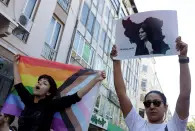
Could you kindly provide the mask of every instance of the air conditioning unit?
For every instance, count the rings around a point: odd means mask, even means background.
[[[18,20],[20,26],[22,26],[26,31],[30,32],[31,26],[32,28],[32,23],[31,19],[28,18],[25,14],[21,14],[19,18],[19,22]]]

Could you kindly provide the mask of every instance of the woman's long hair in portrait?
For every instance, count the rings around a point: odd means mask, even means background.
[[[144,31],[145,33],[146,31],[148,41],[151,43],[152,43],[152,47],[154,51],[153,53],[156,54],[166,54],[166,51],[170,49],[170,48],[164,41],[165,36],[163,34],[162,29],[163,25],[163,21],[157,18],[150,17],[146,19],[145,19],[141,25],[141,27]]]
[[[129,16],[129,18],[125,20],[122,20],[122,24],[125,29],[125,31],[124,33],[126,37],[128,37],[131,43],[135,43],[137,46],[135,55],[148,55],[149,53],[147,49],[146,49],[144,45],[144,41],[140,39],[139,34],[139,29],[142,28],[146,34],[147,35],[147,39],[152,45],[153,50],[153,54],[166,54],[166,51],[170,49],[170,47],[163,41],[165,37],[163,34],[162,29],[163,25],[163,21],[157,18],[150,17],[145,19],[142,23],[138,23],[132,22],[132,21]]]
[[[122,24],[125,29],[124,35],[130,39],[128,40],[132,43],[130,44],[135,43],[137,47],[136,46],[135,56],[140,55],[147,55],[149,54],[148,50],[144,47],[144,42],[140,39],[139,34],[139,29],[141,28],[141,24],[139,24],[135,23],[130,20],[130,16],[128,19],[124,20],[122,20]]]

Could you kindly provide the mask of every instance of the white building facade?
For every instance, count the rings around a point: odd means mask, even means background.
[[[82,66],[86,68],[91,68],[97,70],[105,70],[107,75],[107,79],[103,83],[100,89],[99,95],[97,99],[94,111],[94,114],[100,117],[108,122],[107,130],[113,130],[113,128],[120,130],[127,130],[122,114],[120,110],[118,99],[114,88],[113,77],[113,72],[112,61],[109,55],[112,47],[115,43],[115,31],[116,25],[115,20],[130,14],[134,13],[134,9],[131,5],[130,1],[108,0],[84,0],[81,4],[81,10],[80,10],[77,23],[75,27],[75,34],[72,41],[72,45],[70,49],[70,56],[68,62],[69,63]],[[131,60],[127,60],[122,62],[123,75],[127,88],[128,95],[131,99],[135,107],[137,107],[136,100],[138,95],[139,79],[139,68],[141,60],[139,59],[133,59]],[[106,130],[105,127],[100,126],[92,121],[89,130]]]
[[[20,54],[45,59],[64,63],[68,63],[83,66],[83,67],[98,70],[105,70],[107,75],[106,79],[103,83],[100,89],[99,95],[97,99],[89,130],[109,130],[107,131],[116,130],[118,131],[123,130],[127,130],[119,105],[118,99],[114,90],[112,61],[109,56],[112,47],[115,43],[115,31],[116,26],[115,21],[117,19],[137,12],[134,2],[129,0],[17,0],[19,1],[11,0],[0,0],[0,90],[1,88],[0,97],[0,105],[1,107],[13,83],[12,64],[14,54]],[[139,93],[139,70],[141,63],[141,59],[124,60],[122,63],[123,76],[126,84],[128,96],[130,97],[135,108],[138,109],[137,101],[137,97]],[[95,122],[97,118],[101,122],[99,123]],[[105,121],[104,124],[103,126],[101,121]],[[3,85],[7,84],[6,89]]]

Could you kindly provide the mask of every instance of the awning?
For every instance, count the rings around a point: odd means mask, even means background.
[[[110,122],[108,123],[108,127],[107,131],[125,131],[119,127],[115,125]]]

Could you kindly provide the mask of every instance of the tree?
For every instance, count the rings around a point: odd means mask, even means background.
[[[187,127],[187,131],[195,131],[195,118],[192,118],[192,121],[188,122]]]

